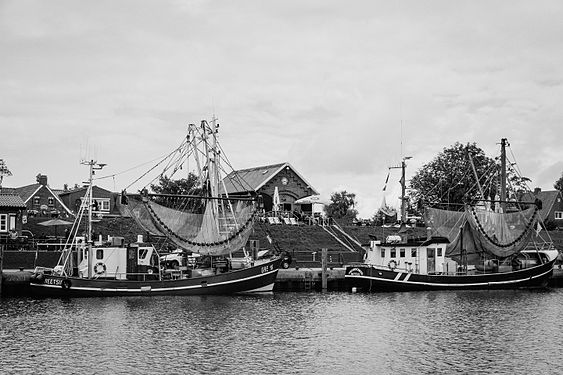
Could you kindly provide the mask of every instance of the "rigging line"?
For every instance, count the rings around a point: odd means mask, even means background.
[[[165,157],[167,155],[164,155],[149,161],[143,163],[125,170],[114,174],[93,178],[93,180],[100,180],[114,177],[128,172],[141,167],[147,164],[152,163]]]
[[[514,161],[514,165],[516,166],[515,171],[521,176],[522,174],[518,164],[517,163],[516,158],[510,145],[509,143],[508,147],[510,151],[512,157]]]
[[[180,150],[183,145],[185,141],[183,140],[181,144],[164,158],[154,166],[130,184],[126,186],[124,190],[128,189],[130,187],[146,176],[149,173],[161,164],[170,157]]]
[[[219,149],[221,150],[221,154],[223,157],[225,162],[231,169],[233,173],[233,179],[231,180],[236,180],[241,188],[246,189],[248,190],[246,191],[255,191],[254,188],[235,171],[229,159],[225,153],[221,145],[219,143]],[[226,169],[222,171],[226,173]],[[235,185],[234,182],[233,185]]]

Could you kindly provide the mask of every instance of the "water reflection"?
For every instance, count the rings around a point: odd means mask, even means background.
[[[171,373],[303,373],[406,374],[429,373],[503,373],[510,374],[551,373],[559,364],[551,348],[561,348],[557,336],[562,333],[556,322],[562,317],[559,307],[563,301],[563,289],[548,292],[526,291],[387,293],[376,294],[316,293],[284,293],[262,296],[216,297],[212,296],[143,298],[137,297],[59,300],[53,299],[0,299],[0,319],[2,326],[0,341],[0,368],[9,373],[151,373],[156,371]]]

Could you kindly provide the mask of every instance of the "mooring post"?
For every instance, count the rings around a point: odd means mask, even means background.
[[[327,290],[327,256],[328,252],[327,248],[323,248],[322,251],[322,289],[323,291]]]
[[[0,298],[2,294],[3,276],[3,265],[4,249],[4,245],[2,244],[0,244]]]

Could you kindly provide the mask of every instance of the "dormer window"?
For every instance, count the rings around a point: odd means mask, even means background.
[[[48,197],[48,205],[50,206],[54,206],[54,198],[52,197]]]
[[[33,199],[33,204],[38,206],[40,203],[40,198],[39,196],[35,196]]]

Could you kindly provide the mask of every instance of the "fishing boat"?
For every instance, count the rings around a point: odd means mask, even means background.
[[[188,134],[179,147],[157,164],[165,168],[156,178],[164,176],[170,179],[183,169],[193,167],[195,172],[188,175],[191,187],[180,194],[156,193],[153,184],[146,184],[135,194],[128,194],[125,188],[121,195],[120,209],[124,215],[132,217],[138,226],[155,241],[147,242],[143,235],[138,235],[135,242],[125,243],[124,237],[114,236],[105,241],[96,240],[92,235],[93,207],[95,203],[92,198],[93,174],[104,166],[92,160],[82,162],[90,168],[88,188],[57,266],[52,269],[38,267],[31,278],[30,287],[34,295],[68,297],[156,295],[198,295],[271,292],[283,257],[278,246],[273,246],[269,254],[261,257],[253,257],[247,244],[254,225],[260,202],[256,194],[229,196],[224,188],[223,174],[228,165],[218,141],[218,124],[215,119],[210,123],[202,121],[200,125],[188,125]],[[162,250],[174,247],[174,261],[170,262]],[[236,180],[232,184],[246,184],[236,174],[232,174]],[[81,230],[86,223],[86,234]]]
[[[403,226],[397,233],[380,238],[372,237],[362,263],[347,265],[345,277],[352,290],[368,292],[458,289],[501,289],[545,287],[553,272],[553,266],[558,254],[549,236],[540,236],[541,228],[539,214],[541,202],[509,202],[506,198],[506,139],[501,139],[501,189],[500,199],[465,204],[462,210],[458,211],[426,207],[424,217],[428,232],[423,236],[412,235],[404,226],[405,210],[402,206]],[[406,201],[403,187],[402,202]],[[403,177],[405,165],[403,160]]]

